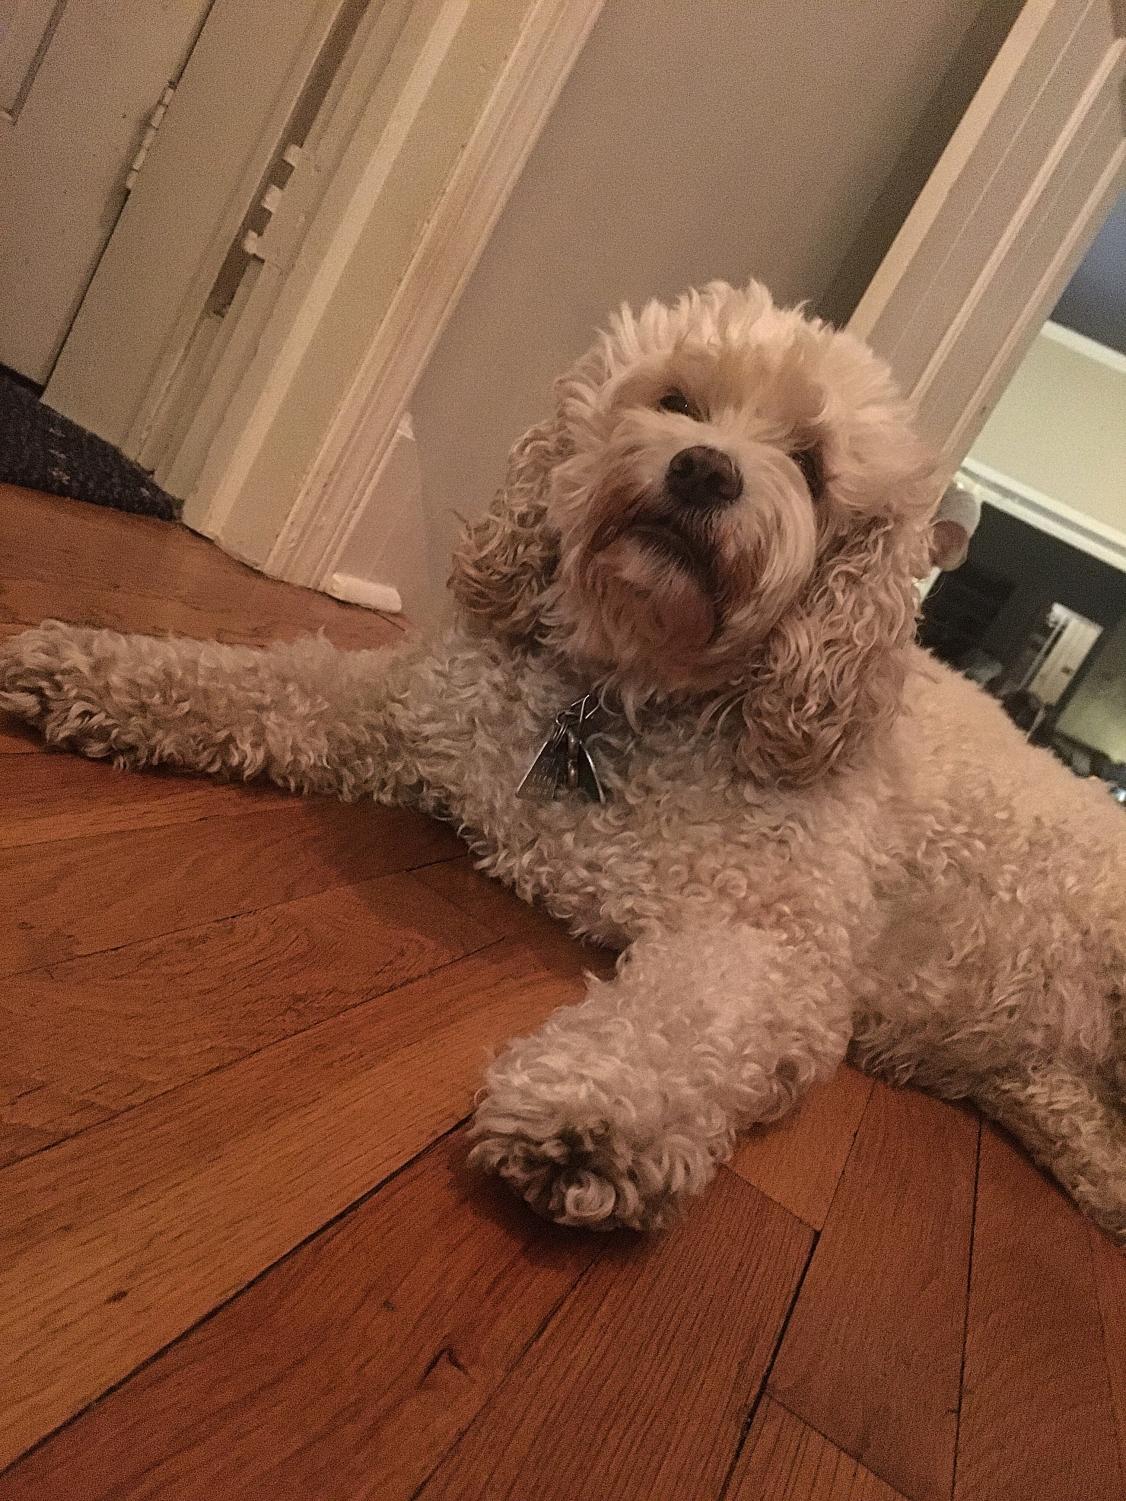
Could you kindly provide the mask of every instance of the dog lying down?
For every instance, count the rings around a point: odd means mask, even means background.
[[[915,578],[926,572],[937,486],[883,364],[853,337],[773,304],[765,289],[716,285],[618,319],[556,387],[555,414],[516,444],[502,495],[462,542],[452,579],[461,619],[446,635],[380,651],[338,652],[319,638],[257,650],[45,624],[0,646],[0,706],[39,727],[47,740],[126,767],[163,766],[242,779],[263,775],[292,790],[410,804],[457,823],[484,868],[582,933],[624,950],[616,976],[508,1047],[489,1067],[473,1127],[474,1155],[543,1214],[569,1225],[651,1227],[707,1183],[743,1128],[778,1117],[847,1056],[871,1073],[976,1104],[1018,1136],[1096,1221],[1126,1241],[1126,825],[1101,792],[1026,743],[992,700],[914,646]]]

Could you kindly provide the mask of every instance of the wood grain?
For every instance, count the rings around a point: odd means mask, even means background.
[[[297,1251],[129,1382],[0,1479],[0,1501],[67,1496],[80,1474],[84,1501],[167,1501],[378,1496],[381,1501],[408,1501],[474,1418],[586,1267],[606,1248],[603,1238],[545,1226],[496,1185],[466,1178],[464,1132],[419,1158],[390,1184]]]
[[[499,882],[474,869],[471,857],[464,854],[459,858],[430,864],[417,872],[417,879],[428,888],[500,936],[524,936],[537,937],[562,931],[562,925],[541,909],[523,901]],[[593,944],[584,944],[583,949],[592,969],[604,973],[611,969],[617,956],[612,951]]]
[[[872,1081],[849,1065],[841,1065],[832,1080],[811,1090],[791,1113],[778,1122],[756,1130],[741,1142],[730,1164],[732,1169],[816,1230],[822,1228],[872,1090]]]
[[[771,1377],[770,1389],[789,1410],[913,1501],[946,1501],[952,1485],[978,1125],[969,1114],[916,1093],[875,1084]]]
[[[493,1501],[628,1501],[664,1497],[687,1501],[718,1496],[813,1239],[807,1228],[726,1169],[686,1218],[662,1238],[613,1240],[419,1498],[423,1501],[457,1501],[487,1496]]]
[[[1103,1327],[1103,1347],[1115,1416],[1122,1474],[1126,1477],[1126,1251],[1112,1243],[1104,1233],[1092,1225],[1088,1225],[1093,1267]]]
[[[1004,1501],[1031,1496],[1038,1501],[1119,1501],[1126,1492],[1119,1466],[1113,1407],[1104,1354],[1103,1331],[1087,1227],[1059,1193],[1015,1147],[990,1127],[983,1129],[955,1496],[961,1501]]]
[[[9,1162],[303,1029],[484,947],[493,937],[486,929],[420,888],[407,875],[398,875],[335,890],[13,978],[0,999],[3,1071],[8,1098],[0,1109],[0,1160]]]
[[[17,721],[4,719],[0,723],[0,755],[39,753],[43,751],[42,742],[31,728]]]
[[[759,1406],[723,1501],[905,1501],[896,1491],[774,1401],[765,1397]]]
[[[230,786],[191,777],[153,772],[120,772],[108,764],[54,752],[50,754],[5,757],[0,764],[0,849],[16,849],[30,845],[106,833],[180,825],[209,817],[230,817],[246,812],[284,807],[291,799],[287,794],[261,784]]]
[[[345,647],[373,646],[401,640],[402,622],[260,575],[178,524],[158,521],[0,485],[0,631],[8,634],[49,617],[118,630],[174,633],[251,644],[324,630],[330,639]]]
[[[274,581],[264,580],[248,586],[246,599],[228,603],[227,609],[196,604],[194,598],[160,597],[123,592],[111,585],[73,584],[67,587],[63,604],[56,584],[0,579],[0,634],[11,636],[48,618],[64,617],[70,623],[131,633],[166,634],[252,646],[309,635],[322,628],[330,641],[344,649],[371,648],[402,641],[402,629],[374,612],[339,604],[322,595],[312,595],[312,603],[294,609],[291,603],[261,598],[261,586]]]
[[[403,1164],[467,1113],[488,1051],[582,992],[569,951],[544,952],[510,940],[433,976],[352,1009],[146,1103],[0,1173],[0,1464],[9,1461],[131,1371]]]
[[[226,789],[236,796],[229,806],[240,816],[212,816],[183,824],[101,834],[0,851],[0,974],[13,973],[124,945],[342,885],[456,856],[461,847],[451,830],[411,812],[316,799],[242,803],[236,789]]]

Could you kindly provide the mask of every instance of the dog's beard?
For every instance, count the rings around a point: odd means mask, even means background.
[[[807,512],[794,507],[791,496],[765,494],[743,511],[698,514],[677,509],[665,495],[617,491],[599,496],[591,508],[594,525],[576,540],[567,572],[578,596],[571,614],[576,647],[585,655],[631,679],[667,689],[703,687],[733,680],[745,664],[749,649],[766,635],[808,581],[815,555],[816,529]]]
[[[598,528],[589,545],[589,578],[605,609],[615,617],[619,625],[656,648],[675,646],[681,651],[698,651],[714,640],[721,630],[726,606],[718,565],[715,540],[708,525],[671,515],[668,507],[655,506],[641,501],[628,505]]]

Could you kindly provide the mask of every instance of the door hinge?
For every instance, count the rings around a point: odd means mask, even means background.
[[[175,85],[170,83],[165,88],[147,120],[141,142],[129,168],[125,181],[125,193],[129,194],[134,187],[175,92]]]

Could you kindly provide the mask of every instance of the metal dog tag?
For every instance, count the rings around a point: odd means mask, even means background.
[[[557,714],[550,733],[516,791],[521,799],[544,802],[551,801],[567,792],[576,793],[592,801],[605,802],[605,794],[584,737],[594,730],[598,704],[588,694]]]

